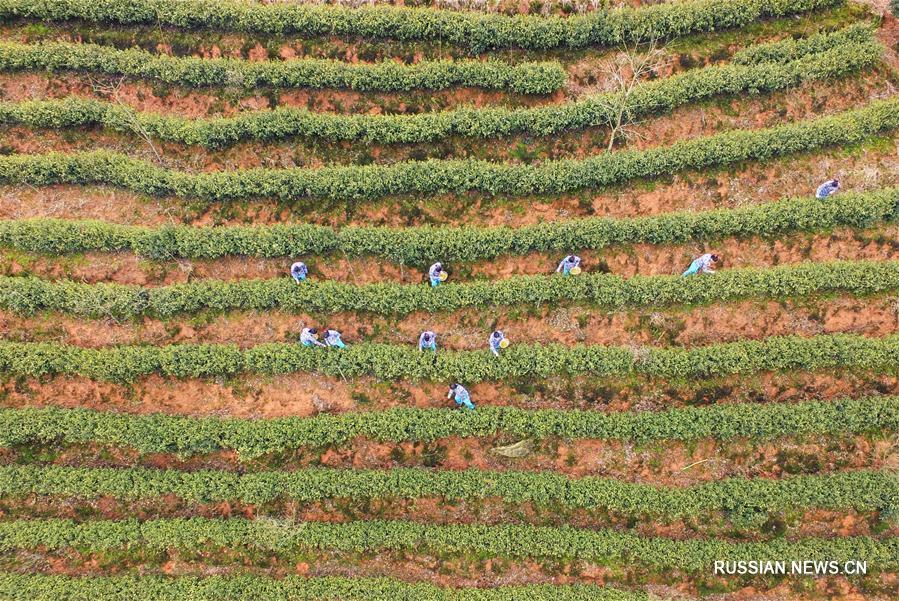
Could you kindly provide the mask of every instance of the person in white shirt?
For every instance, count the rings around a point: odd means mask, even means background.
[[[474,411],[475,407],[470,398],[470,394],[462,385],[454,383],[455,384],[451,384],[447,398],[454,398],[456,405]]]
[[[560,262],[556,270],[556,273],[562,272],[566,276],[570,274],[571,270],[576,268],[580,268],[581,258],[575,255],[568,255]]]
[[[818,187],[816,191],[816,199],[825,199],[837,192],[840,187],[839,179],[832,179],[825,182]]]
[[[720,259],[719,255],[715,254],[704,254],[694,260],[686,271],[682,275],[683,277],[701,274],[712,274],[716,272],[710,267],[717,263]]]
[[[420,351],[424,351],[425,349],[429,349],[436,353],[437,348],[436,345],[436,334],[431,331],[423,331],[420,336],[418,347]]]
[[[342,349],[346,347],[346,344],[342,341],[340,332],[332,329],[326,329],[324,339],[325,344],[329,347]]]
[[[438,262],[432,265],[429,269],[428,274],[429,281],[431,286],[435,287],[441,284],[445,280],[447,276],[442,275],[445,273],[443,268],[442,263]]]
[[[306,278],[308,273],[308,269],[305,263],[299,261],[292,264],[290,271],[291,275],[297,284],[302,283]]]
[[[495,356],[500,357],[500,351],[503,347],[502,343],[505,339],[504,332],[497,330],[492,333],[488,341],[490,350]],[[507,342],[506,346],[509,344]]]
[[[300,343],[306,347],[312,347],[316,346],[320,347],[324,347],[328,346],[318,339],[318,332],[316,328],[303,328],[300,337]]]

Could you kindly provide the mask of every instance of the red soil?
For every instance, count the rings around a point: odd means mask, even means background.
[[[216,415],[255,418],[297,416],[399,407],[449,408],[445,383],[375,382],[365,377],[349,381],[306,374],[292,374],[276,377],[243,376],[235,381],[179,380],[150,376],[125,386],[78,377],[57,377],[39,381],[25,378],[6,382],[1,389],[4,406],[48,406],[79,407],[140,413],[162,413],[197,415]],[[582,378],[555,378],[530,383],[522,388],[512,384],[482,383],[469,386],[474,402],[481,406],[514,406],[533,409],[550,408],[567,409],[571,408],[625,411],[661,410],[688,405],[741,402],[795,402],[813,399],[824,400],[882,394],[899,395],[899,380],[894,376],[837,372],[831,373],[758,374],[751,376],[730,376],[713,380],[686,383],[607,380],[599,382]]]
[[[498,326],[516,343],[616,345],[658,345],[696,346],[782,335],[813,335],[839,333],[885,336],[899,332],[899,305],[894,297],[872,299],[840,298],[819,300],[751,301],[703,307],[600,312],[587,306],[516,309],[471,309],[438,316],[420,312],[396,319],[341,313],[332,315],[288,314],[275,311],[230,313],[224,316],[159,320],[147,318],[135,322],[87,319],[55,314],[24,318],[0,310],[0,331],[4,339],[23,341],[54,341],[91,348],[130,344],[220,343],[238,345],[245,348],[271,342],[295,342],[302,327],[313,325],[338,329],[349,343],[365,340],[414,346],[422,330],[437,330],[442,350],[485,350],[487,334]]]

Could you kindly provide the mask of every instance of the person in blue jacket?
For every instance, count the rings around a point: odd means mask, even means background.
[[[455,383],[451,384],[447,398],[454,398],[456,405],[460,407],[464,407],[469,410],[474,410],[475,406],[471,401],[469,392],[460,384]]]
[[[580,271],[581,257],[574,255],[568,255],[560,262],[556,270],[556,274],[560,272],[567,276],[571,273],[572,270],[577,269],[576,273]]]
[[[831,179],[821,184],[816,191],[816,199],[825,199],[837,192],[840,187],[839,179]]]
[[[432,331],[423,331],[420,336],[418,347],[420,352],[428,349],[436,353],[437,348],[436,345],[436,334]]]
[[[297,284],[302,283],[306,278],[308,273],[308,269],[304,262],[296,261],[298,262],[293,263],[290,270],[291,275]]]

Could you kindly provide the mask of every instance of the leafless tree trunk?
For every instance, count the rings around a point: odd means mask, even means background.
[[[132,116],[129,125],[134,133],[141,137],[153,153],[158,163],[162,164],[163,160],[148,131],[142,125],[134,112],[121,100],[119,92],[121,86],[125,79],[123,76],[114,84],[104,84],[93,79],[90,79],[93,90],[97,93],[106,95],[110,98],[120,107],[126,110]]]
[[[612,149],[619,138],[626,138],[635,133],[630,127],[636,123],[632,96],[636,87],[652,73],[664,65],[666,58],[666,53],[655,38],[644,44],[623,45],[613,61],[605,71],[608,91],[606,109],[606,123],[610,129],[608,150]]]

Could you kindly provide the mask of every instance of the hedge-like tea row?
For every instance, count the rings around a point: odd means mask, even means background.
[[[458,86],[505,89],[525,94],[546,94],[563,87],[567,75],[560,64],[552,62],[510,64],[495,60],[427,61],[406,65],[393,61],[354,64],[335,60],[307,58],[283,61],[254,62],[232,59],[209,59],[160,55],[137,49],[122,50],[101,45],[52,42],[33,44],[2,42],[0,46],[0,72],[29,70],[98,72],[111,75],[127,75],[187,86],[234,86],[248,88],[267,86],[282,88],[345,88],[360,91],[440,90]]]
[[[685,278],[678,276],[634,276],[629,278],[601,273],[564,278],[555,275],[517,276],[502,280],[465,282],[432,288],[424,285],[393,283],[357,285],[338,282],[308,282],[299,288],[291,278],[229,282],[211,279],[154,288],[104,283],[88,284],[68,280],[53,282],[37,278],[0,276],[0,308],[27,315],[39,311],[59,311],[75,315],[98,318],[169,317],[206,311],[256,311],[279,310],[298,313],[349,311],[397,316],[419,311],[442,313],[470,307],[558,304],[585,304],[613,309],[673,305],[691,305],[754,298],[791,298],[820,294],[842,293],[860,296],[899,290],[899,261],[806,263],[763,269],[722,270],[712,278]]]
[[[0,0],[0,17],[7,19],[18,17],[45,20],[82,19],[98,23],[165,25],[186,28],[208,28],[252,33],[295,34],[303,37],[334,36],[395,39],[404,41],[441,40],[479,52],[487,49],[515,47],[534,49],[572,48],[674,37],[748,25],[760,19],[780,17],[842,5],[842,0],[691,0],[645,7],[597,11],[588,15],[570,17],[510,16],[459,11],[388,7],[351,8],[284,3],[261,4],[226,0],[131,0],[125,4],[118,0]]]
[[[689,211],[634,218],[589,218],[566,221],[553,221],[522,227],[420,227],[400,228],[378,227],[347,227],[339,229],[309,224],[212,227],[171,226],[153,228],[87,220],[33,219],[0,221],[0,247],[52,255],[90,251],[131,251],[151,259],[212,259],[232,255],[263,257],[294,257],[302,255],[340,254],[349,257],[374,256],[425,268],[437,258],[446,262],[491,259],[503,255],[523,255],[534,252],[568,253],[574,250],[599,249],[618,244],[665,244],[715,240],[727,237],[772,236],[844,226],[863,228],[899,219],[899,187],[868,193],[840,193],[839,202],[822,202],[812,197],[698,212]]]
[[[225,519],[188,518],[175,519],[74,522],[70,520],[24,520],[0,522],[0,551],[41,548],[52,550],[74,547],[95,553],[133,547],[159,552],[169,551],[204,552],[211,548],[244,549],[270,552],[290,558],[300,551],[372,552],[389,551],[483,554],[491,557],[572,559],[617,564],[625,562],[659,570],[679,569],[689,572],[707,571],[717,560],[805,560],[866,561],[872,570],[887,571],[899,566],[899,538],[846,537],[842,538],[805,538],[794,541],[779,538],[764,542],[733,542],[717,539],[674,540],[660,537],[647,537],[611,530],[590,530],[567,527],[542,527],[515,525],[430,525],[407,521],[357,521],[345,523],[297,522],[263,518],[252,520],[239,518]]]
[[[820,33],[802,39],[788,38],[775,42],[752,45],[737,51],[731,59],[733,63],[747,65],[751,64],[772,63],[785,64],[807,55],[826,52],[848,44],[867,43],[875,31],[869,23],[857,23],[836,31]]]
[[[160,168],[149,162],[130,158],[121,154],[102,151],[80,153],[0,156],[0,183],[37,185],[103,183],[150,195],[167,195],[213,202],[264,197],[286,200],[312,198],[360,202],[400,194],[439,194],[475,191],[491,195],[546,195],[598,188],[640,178],[651,178],[684,170],[725,166],[748,160],[765,160],[839,144],[856,144],[899,126],[899,96],[872,103],[863,108],[831,116],[767,129],[733,131],[646,150],[605,153],[582,160],[554,160],[535,165],[509,165],[476,160],[435,160],[403,162],[391,165],[347,166],[306,169],[256,169],[194,174]]]
[[[251,601],[365,601],[380,600],[403,601],[537,601],[651,601],[646,593],[585,584],[505,586],[494,588],[445,588],[422,582],[408,582],[384,578],[343,577],[337,576],[309,577],[289,576],[277,579],[251,574],[197,577],[186,576],[168,577],[154,575],[98,577],[74,577],[57,575],[0,573],[0,596],[6,601]]]
[[[175,470],[5,466],[0,467],[0,495],[8,497],[35,494],[92,499],[103,496],[134,501],[172,494],[188,502],[203,503],[233,501],[260,504],[282,499],[304,502],[338,498],[367,499],[439,497],[452,500],[500,498],[509,503],[559,504],[573,508],[602,509],[630,515],[650,514],[678,518],[718,512],[771,512],[816,508],[838,510],[874,511],[899,505],[899,479],[894,474],[866,471],[839,473],[823,476],[802,476],[777,480],[736,478],[683,488],[653,486],[600,477],[569,478],[552,472],[502,472],[475,470],[452,471],[403,468],[388,470],[361,470],[318,468],[238,474],[234,472],[205,470],[189,472]]]
[[[737,438],[767,439],[790,436],[899,432],[899,397],[879,397],[825,402],[806,402],[794,404],[730,404],[696,408],[682,408],[656,412],[616,412],[547,409],[537,410],[486,406],[469,413],[445,409],[393,409],[378,411],[261,420],[208,417],[185,417],[161,414],[134,415],[78,409],[40,408],[0,408],[0,446],[8,447],[25,444],[95,444],[133,448],[144,453],[175,453],[181,456],[235,450],[244,459],[310,446],[317,447],[345,444],[360,436],[383,442],[428,442],[448,437],[492,437],[498,435],[520,438],[608,439],[643,443],[659,440],[691,441],[707,438],[722,440]]]
[[[162,140],[218,148],[250,139],[265,141],[294,136],[340,141],[359,141],[384,144],[429,142],[456,135],[482,138],[525,134],[542,136],[604,124],[624,101],[621,94],[606,93],[578,101],[534,108],[507,109],[502,107],[470,108],[414,115],[350,115],[314,112],[301,108],[287,107],[244,113],[234,117],[191,120],[179,117],[138,112],[121,104],[74,97],[64,99],[0,103],[0,123],[23,124],[36,127],[64,127],[100,125],[126,133],[141,132]],[[875,64],[881,60],[882,47],[873,42],[870,28],[859,29],[869,40],[850,44],[843,44],[819,54],[812,54],[784,64],[736,65],[711,66],[643,84],[635,88],[626,102],[633,116],[662,112],[692,102],[718,95],[780,90],[807,81],[839,77]]]
[[[345,349],[306,348],[298,344],[268,343],[242,350],[235,345],[203,344],[179,344],[164,346],[120,346],[92,349],[56,343],[30,343],[0,342],[0,372],[15,376],[78,375],[97,380],[128,382],[153,373],[175,378],[228,377],[245,372],[269,375],[304,372],[347,378],[369,376],[385,381],[404,380],[456,381],[466,383],[564,375],[624,376],[631,375],[673,379],[704,378],[729,374],[749,374],[766,371],[816,370],[842,368],[864,370],[895,371],[899,364],[899,336],[868,338],[862,336],[835,334],[807,338],[788,336],[710,345],[686,349],[651,347],[635,348],[606,346],[513,345],[498,359],[486,351],[442,351],[435,356],[419,352],[414,345],[352,344]]]

